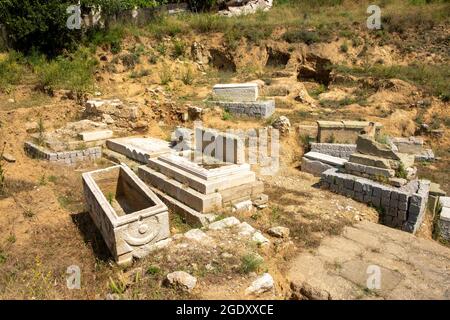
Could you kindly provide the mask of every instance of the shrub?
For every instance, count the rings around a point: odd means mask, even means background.
[[[34,63],[33,67],[38,77],[38,86],[42,89],[64,89],[71,90],[77,93],[85,92],[93,88],[93,76],[97,62],[91,55],[87,49],[81,49],[76,52],[66,57],[60,56],[51,61],[47,61],[45,57],[41,57],[33,62]]]
[[[8,53],[5,59],[0,59],[0,91],[6,91],[10,90],[11,86],[15,85],[19,83],[25,70],[23,63],[23,56],[20,54],[13,51]]]
[[[183,56],[184,56],[185,52],[185,48],[186,46],[184,42],[179,40],[175,40],[174,43],[174,48],[172,56],[173,58],[177,58]]]
[[[67,0],[28,0],[16,1],[0,0],[0,19],[3,23],[9,36],[9,40],[16,49],[25,52],[31,52],[33,48],[53,56],[61,53],[63,49],[73,48],[75,40],[82,34],[68,29],[66,25],[68,16],[67,9],[74,2]]]

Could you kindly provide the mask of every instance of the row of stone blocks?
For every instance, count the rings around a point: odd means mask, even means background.
[[[83,150],[79,150],[60,152],[54,152],[46,149],[31,142],[25,142],[24,147],[25,152],[31,157],[52,162],[69,165],[76,164],[74,163],[85,161],[98,159],[102,157],[102,147],[96,147],[88,148]]]
[[[344,173],[338,172],[338,169],[333,168],[322,173],[321,182],[322,186],[333,192],[352,198],[357,201],[369,204],[379,209],[382,213],[380,219],[382,223],[388,226],[401,229],[411,233],[415,233],[422,222],[425,213],[430,183],[424,180],[418,182],[418,190],[414,193],[404,190],[383,185],[368,179]]]
[[[349,160],[350,156],[350,155],[356,152],[356,144],[344,144],[324,143],[311,143],[311,151],[326,154],[332,156],[341,158]]]
[[[275,111],[275,100],[264,100],[266,101],[243,102],[221,101],[216,102],[220,107],[226,110],[232,114],[239,116],[245,116],[257,118],[269,118]]]

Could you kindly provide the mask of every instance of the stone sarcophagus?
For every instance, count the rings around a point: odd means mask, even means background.
[[[150,246],[170,236],[168,210],[166,206],[128,167],[121,165],[105,169],[84,173],[82,177],[85,198],[89,212],[95,224],[100,231],[110,251],[118,264],[130,263],[134,257],[142,257],[142,252],[146,252]]]

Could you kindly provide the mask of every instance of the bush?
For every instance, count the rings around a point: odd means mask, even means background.
[[[251,253],[244,255],[241,259],[241,271],[246,274],[252,272],[258,271],[259,267],[260,268],[264,261],[262,257],[257,254],[253,253]]]
[[[10,90],[11,86],[15,85],[19,83],[25,70],[23,63],[24,59],[22,55],[13,51],[8,53],[4,59],[0,58],[0,92]]]
[[[67,19],[69,15],[66,11],[69,6],[73,4],[73,1],[65,0],[24,0],[20,1],[0,0],[0,19],[3,23],[9,36],[9,40],[17,50],[28,53],[35,49],[53,56],[61,53],[63,49],[73,48],[74,40],[80,36],[79,32],[69,30],[66,25]]]
[[[93,76],[97,62],[86,49],[81,49],[68,57],[60,56],[53,60],[47,61],[45,57],[42,56],[38,59],[34,58],[33,66],[38,78],[38,86],[42,89],[64,89],[71,90],[78,93],[84,92],[93,88]]]

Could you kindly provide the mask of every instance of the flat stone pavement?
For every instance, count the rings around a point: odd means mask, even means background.
[[[306,298],[310,299],[328,297],[334,300],[341,299],[450,299],[450,249],[434,241],[418,238],[408,233],[370,222],[361,222],[351,227],[347,227],[341,235],[324,238],[320,246],[316,249],[302,253],[291,261],[288,273],[288,279],[301,294],[299,298]],[[380,289],[367,289],[367,281],[371,274],[367,273],[370,265],[378,266],[381,273],[381,284]]]

